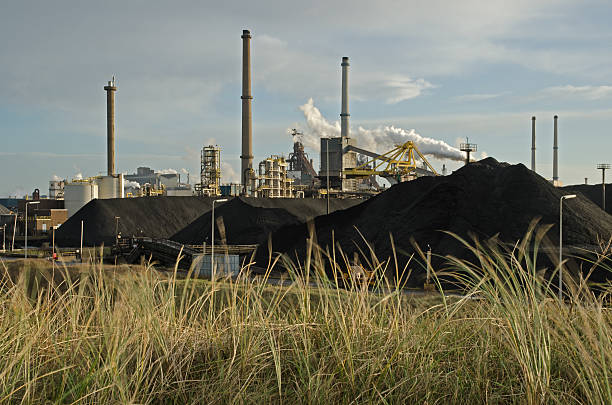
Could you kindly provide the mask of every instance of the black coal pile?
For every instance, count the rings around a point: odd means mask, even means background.
[[[589,199],[595,204],[600,207],[602,206],[602,185],[600,184],[590,185],[583,184],[579,185],[571,185],[561,188],[568,193],[580,193],[584,196]],[[606,212],[612,215],[612,184],[606,184]]]
[[[318,245],[331,251],[332,233],[334,242],[342,248],[350,261],[355,251],[368,252],[364,239],[370,244],[380,261],[394,256],[389,234],[393,235],[400,270],[415,250],[411,241],[412,237],[424,251],[429,244],[434,255],[434,265],[439,268],[446,255],[470,259],[471,255],[456,239],[441,231],[449,231],[469,239],[473,235],[482,240],[496,235],[504,242],[513,243],[524,236],[533,218],[541,218],[541,224],[557,224],[559,219],[559,199],[565,192],[552,186],[547,180],[529,170],[523,164],[511,165],[488,158],[457,170],[451,176],[437,177],[425,177],[395,185],[383,193],[354,207],[316,218],[314,224]],[[612,217],[587,199],[580,197],[564,202],[564,244],[581,247],[594,247],[600,238],[608,239],[612,234]],[[272,235],[273,251],[287,253],[290,257],[303,259],[305,255],[305,241],[309,234],[306,224],[281,228]],[[264,266],[267,261],[267,250],[261,247],[256,260]],[[558,243],[558,227],[555,225],[548,233],[551,243]],[[422,267],[412,266],[414,273],[423,272]],[[410,278],[419,281],[419,274]]]
[[[266,242],[269,234],[284,226],[300,224],[315,217],[326,213],[326,201],[322,199],[296,199],[274,198],[273,199],[237,197],[215,208],[215,220],[222,218],[225,236],[217,226],[215,233],[215,243],[223,242],[223,235],[227,244],[255,244]],[[207,212],[170,238],[175,241],[186,244],[193,244],[210,243],[211,229],[211,212]],[[330,211],[347,208],[358,204],[362,200],[350,199],[331,199],[330,204]]]
[[[210,210],[212,198],[202,197],[143,197],[141,198],[109,199],[96,199],[91,201],[61,225],[56,234],[57,243],[61,246],[79,246],[80,238],[81,221],[84,221],[84,244],[88,246],[96,246],[103,243],[107,245],[115,243],[116,217],[120,217],[117,228],[123,237],[142,236],[157,238],[168,238],[204,213]]]

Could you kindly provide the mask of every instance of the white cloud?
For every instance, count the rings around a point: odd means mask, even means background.
[[[459,102],[483,101],[489,100],[501,97],[505,95],[509,94],[509,92],[502,92],[498,93],[485,93],[467,94],[453,97],[453,100]]]
[[[612,97],[612,86],[608,85],[597,85],[599,86],[590,85],[580,86],[568,85],[556,86],[544,89],[537,94],[535,98],[552,98],[556,99],[560,98],[573,99],[594,100],[598,100]]]

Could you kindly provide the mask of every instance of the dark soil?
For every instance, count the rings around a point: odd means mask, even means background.
[[[511,165],[488,158],[457,170],[451,176],[437,177],[423,177],[413,181],[397,184],[379,195],[351,208],[315,218],[314,223],[318,245],[331,251],[332,239],[350,258],[361,249],[360,260],[363,264],[370,255],[365,240],[370,244],[380,262],[390,258],[393,264],[393,252],[390,238],[392,234],[401,270],[414,250],[411,238],[424,250],[430,245],[434,256],[433,265],[439,269],[448,255],[469,259],[474,259],[455,238],[441,231],[449,231],[469,240],[472,234],[483,240],[497,234],[502,242],[513,243],[522,238],[534,218],[541,218],[540,223],[554,225],[547,235],[551,246],[558,246],[559,198],[568,191],[555,188],[545,179],[531,171],[521,164]],[[565,201],[563,215],[564,245],[594,249],[601,239],[612,237],[612,216],[604,212],[589,199],[580,195],[575,199]],[[305,241],[309,234],[307,225],[301,224],[281,228],[272,235],[273,250],[302,261],[305,256]],[[415,284],[423,281],[418,278],[425,270],[415,262],[421,261],[419,255],[410,266],[417,276],[411,278]],[[268,249],[259,249],[257,259],[264,266],[268,259]],[[395,273],[395,267],[392,263],[390,272]]]
[[[588,185],[583,184],[581,185],[571,185],[561,188],[568,193],[581,193],[585,197],[591,200],[597,206],[601,207],[602,203],[602,184]],[[606,184],[606,212],[612,215],[612,183],[610,184]]]
[[[270,233],[284,226],[300,224],[315,217],[326,213],[327,208],[326,201],[322,199],[294,199],[276,198],[272,199],[236,197],[224,204],[215,207],[215,218],[222,218],[225,230],[225,242],[229,244],[252,244],[265,243]],[[207,212],[170,238],[175,241],[187,244],[193,244],[210,243],[211,229],[211,212]],[[354,206],[363,200],[353,199],[331,199],[330,204],[330,212]],[[224,242],[218,228],[215,231],[215,243]]]
[[[212,198],[200,197],[143,197],[136,198],[93,200],[66,221],[56,232],[56,238],[59,246],[79,246],[81,221],[84,220],[84,244],[88,246],[109,245],[115,243],[115,217],[120,217],[118,230],[123,237],[140,236],[146,236],[156,238],[168,238],[204,213],[210,210]]]

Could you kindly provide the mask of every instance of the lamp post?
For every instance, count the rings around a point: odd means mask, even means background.
[[[6,252],[6,224],[4,224],[3,227],[3,252]]]
[[[566,199],[572,199],[576,197],[575,193],[570,195],[565,195],[560,198],[560,209],[559,232],[559,290],[558,294],[560,301],[562,298],[562,273],[563,269],[562,264],[562,236],[563,214],[562,216],[563,210],[563,201]]]
[[[41,202],[37,201],[33,201],[35,202],[26,202],[25,211],[25,256],[26,260],[28,256],[27,254],[28,244],[28,238],[27,240],[28,234],[28,205],[33,204],[38,204]]]
[[[215,220],[214,213],[215,203],[219,203],[228,201],[228,199],[219,199],[217,200],[213,200],[212,208],[211,231],[211,278],[214,278],[214,238]]]
[[[116,233],[115,231],[116,239],[116,245],[118,245],[118,224],[120,217],[118,216],[113,217],[115,218],[116,226]]]

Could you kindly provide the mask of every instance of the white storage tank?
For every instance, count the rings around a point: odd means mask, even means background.
[[[123,174],[119,174],[112,176],[100,176],[96,178],[96,182],[98,186],[98,198],[103,199],[120,198],[124,198],[124,189],[123,191],[124,183]]]
[[[86,180],[82,181],[76,181],[64,184],[64,203],[69,218],[73,215],[91,200],[98,198],[98,186],[95,182]]]

